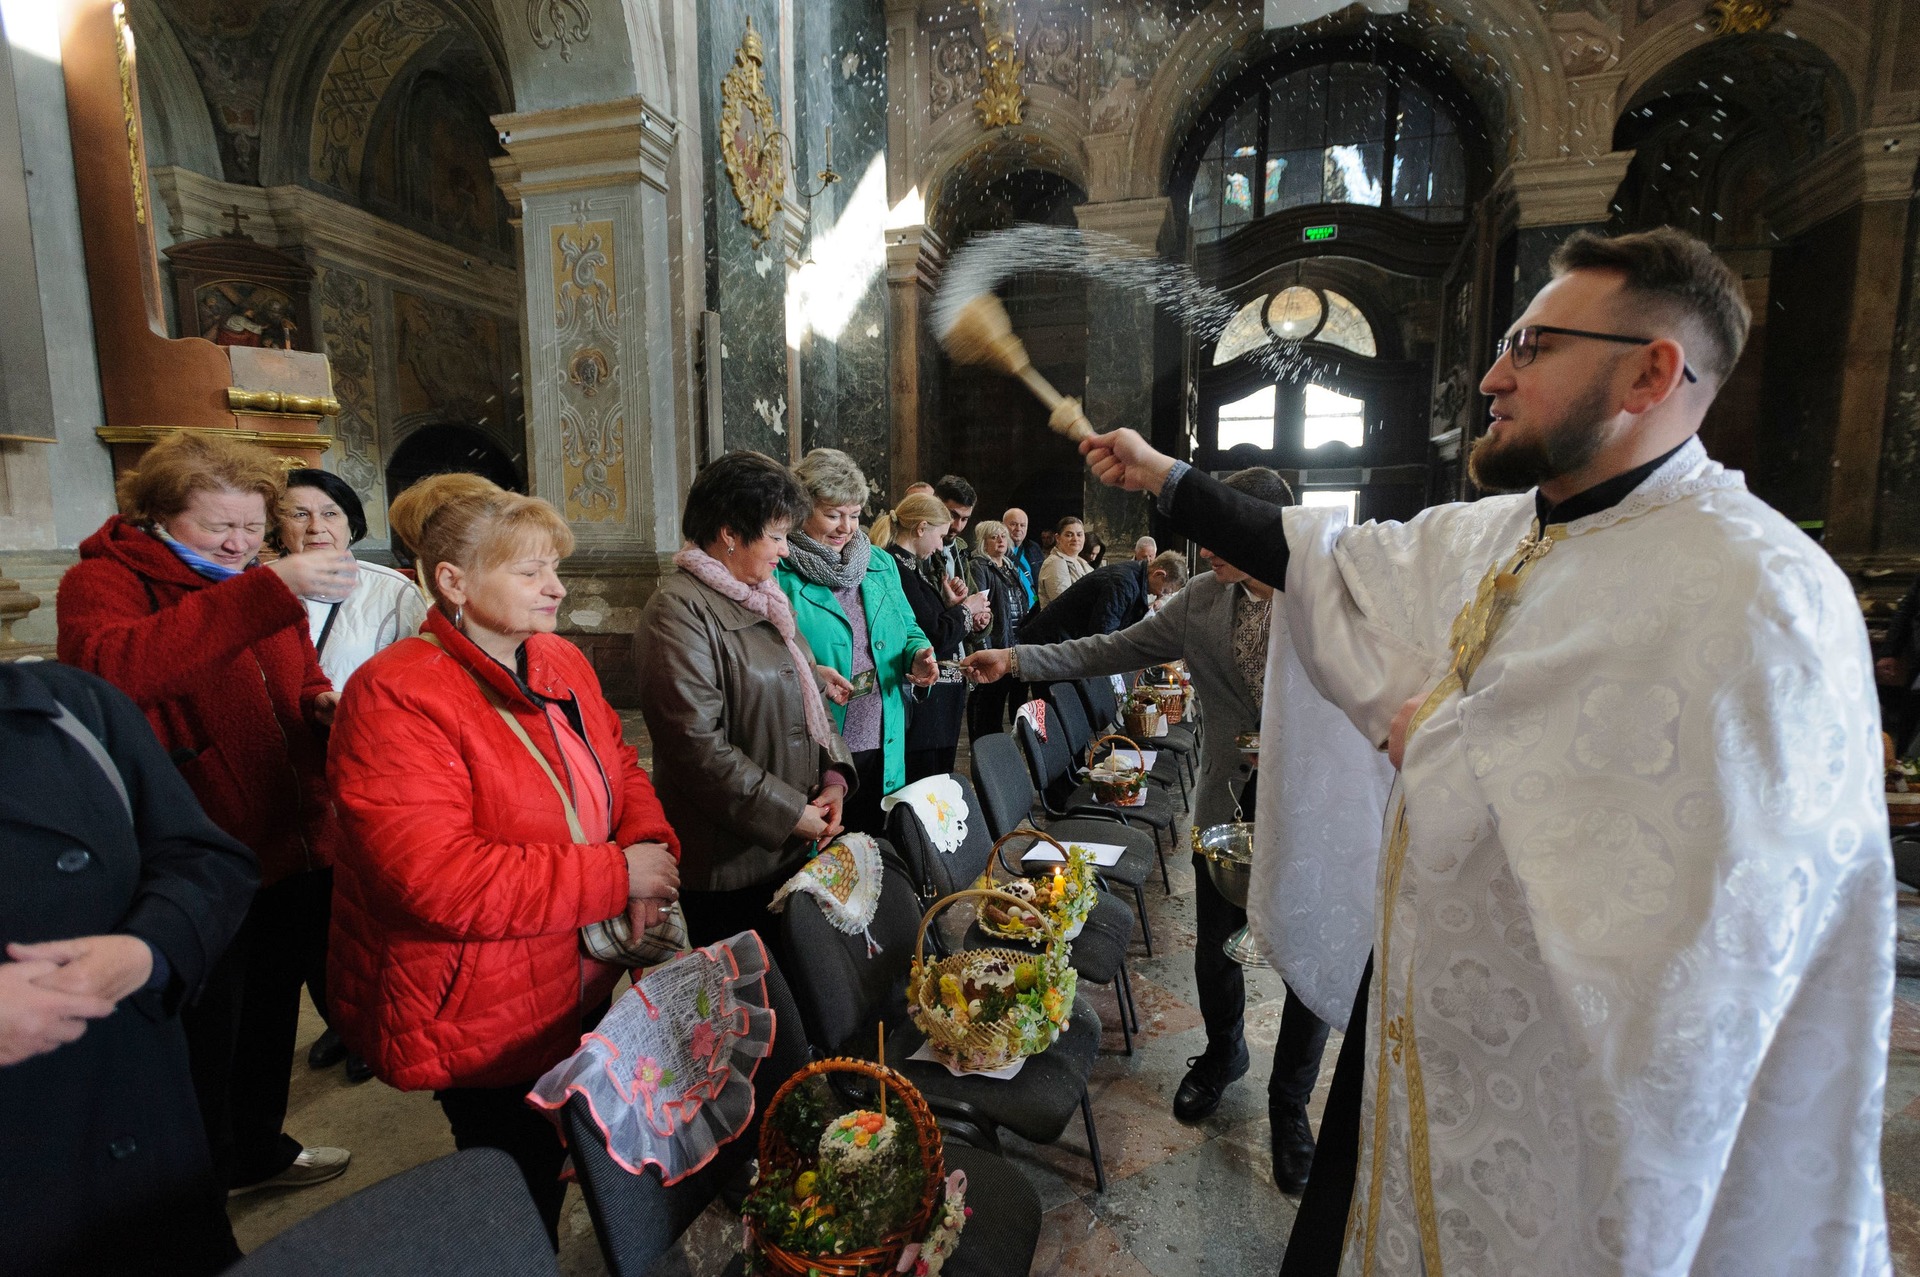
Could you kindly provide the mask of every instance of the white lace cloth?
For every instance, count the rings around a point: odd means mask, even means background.
[[[768,906],[770,913],[783,913],[788,897],[798,891],[816,898],[830,924],[847,935],[865,935],[870,956],[881,951],[867,931],[877,909],[883,886],[883,863],[877,842],[871,836],[847,832],[807,862],[797,873],[778,889]]]
[[[771,1047],[776,1028],[766,989],[767,954],[756,933],[743,932],[732,939],[691,951],[645,975],[616,1001],[594,1032],[584,1035],[577,1050],[537,1081],[526,1099],[559,1123],[559,1111],[575,1093],[585,1098],[611,1158],[632,1174],[653,1165],[668,1185],[698,1170],[747,1126],[756,1107],[752,1077]]]
[[[906,802],[913,807],[933,844],[942,852],[953,853],[963,844],[967,833],[967,821],[971,814],[964,800],[958,781],[949,775],[938,775],[918,781],[882,798],[880,806],[883,812],[889,812],[897,803]]]

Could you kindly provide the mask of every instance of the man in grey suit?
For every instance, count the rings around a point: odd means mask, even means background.
[[[1199,778],[1192,809],[1197,828],[1234,820],[1235,792],[1248,783],[1250,770],[1237,749],[1236,736],[1259,728],[1273,591],[1207,550],[1201,553],[1213,571],[1199,575],[1145,619],[1117,632],[1050,644],[981,651],[963,662],[977,681],[1009,676],[1034,684],[1137,670],[1184,658],[1204,709]],[[1187,1123],[1201,1120],[1217,1108],[1227,1086],[1247,1072],[1251,1063],[1243,1032],[1245,998],[1243,968],[1223,952],[1226,940],[1247,921],[1245,912],[1222,897],[1196,855],[1197,938],[1194,962],[1199,1001],[1208,1036],[1205,1052],[1193,1058],[1174,1099],[1174,1116]],[[1317,1077],[1329,1027],[1288,992],[1268,1093],[1276,1184],[1285,1192],[1297,1193],[1305,1183],[1315,1146],[1305,1110]],[[1228,477],[1227,485],[1278,505],[1293,504],[1285,480],[1268,468],[1252,468]],[[1252,819],[1251,793],[1243,801],[1244,817]]]

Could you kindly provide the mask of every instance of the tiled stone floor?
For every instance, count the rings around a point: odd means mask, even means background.
[[[1294,1204],[1272,1187],[1264,1093],[1284,988],[1272,972],[1250,972],[1248,1027],[1255,1065],[1210,1119],[1192,1128],[1173,1121],[1169,1106],[1188,1059],[1204,1045],[1192,974],[1193,872],[1182,855],[1172,867],[1172,894],[1148,889],[1157,956],[1147,960],[1137,947],[1132,970],[1144,1028],[1131,1059],[1122,1053],[1112,997],[1098,988],[1090,993],[1111,1029],[1095,1068],[1092,1095],[1110,1182],[1106,1195],[1096,1195],[1081,1126],[1073,1122],[1057,1146],[1037,1147],[1007,1136],[1006,1151],[1036,1185],[1046,1214],[1032,1273],[1039,1277],[1231,1277],[1274,1273],[1294,1218]],[[297,1193],[256,1194],[233,1202],[232,1214],[241,1246],[249,1249],[327,1204],[403,1169],[453,1150],[444,1120],[427,1093],[400,1094],[377,1081],[349,1088],[338,1069],[316,1074],[304,1065],[304,1049],[321,1028],[310,1007],[303,1021],[287,1130],[307,1142],[343,1145],[355,1153],[349,1173],[329,1184]],[[1902,978],[1895,1010],[1883,1149],[1897,1274],[1920,1277],[1920,979]],[[655,1271],[661,1277],[704,1277],[717,1272],[738,1233],[731,1220],[710,1211]],[[605,1273],[584,1205],[574,1190],[563,1222],[562,1269],[571,1276]],[[1313,1108],[1316,1124],[1338,1048],[1337,1032],[1328,1047]],[[1902,929],[1920,920],[1920,897],[1904,897]]]

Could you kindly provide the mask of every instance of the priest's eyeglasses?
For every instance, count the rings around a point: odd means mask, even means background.
[[[1510,352],[1515,369],[1525,367],[1533,363],[1539,352],[1539,337],[1544,333],[1640,346],[1652,345],[1657,339],[1546,325],[1528,325],[1497,341],[1494,352],[1496,361]],[[1683,364],[1683,374],[1688,383],[1697,383],[1698,379],[1689,364]]]

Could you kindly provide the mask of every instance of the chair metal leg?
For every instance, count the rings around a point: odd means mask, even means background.
[[[1148,958],[1154,957],[1153,942],[1150,924],[1147,915],[1143,889],[1141,885],[1137,884],[1131,888],[1136,899],[1136,911],[1141,923],[1143,937]]]
[[[1123,986],[1124,966],[1111,985],[1115,997],[1123,1039],[1124,1054],[1130,1057],[1134,1054],[1132,1034]]]
[[[1083,1087],[1081,1102],[1081,1109],[1088,1138],[1091,1159],[1093,1163],[1096,1177],[1096,1192],[1103,1195],[1107,1189],[1107,1181],[1089,1094]]]
[[[1129,970],[1123,958],[1119,970],[1118,983],[1121,991],[1124,995],[1126,1012],[1130,1015],[1134,1032],[1140,1032],[1137,1005],[1131,985]]]
[[[1161,831],[1154,831],[1155,849],[1163,879],[1163,889],[1167,895],[1171,896],[1171,887],[1166,855],[1162,846]],[[1172,830],[1170,825],[1166,831],[1168,841],[1172,840]]]

